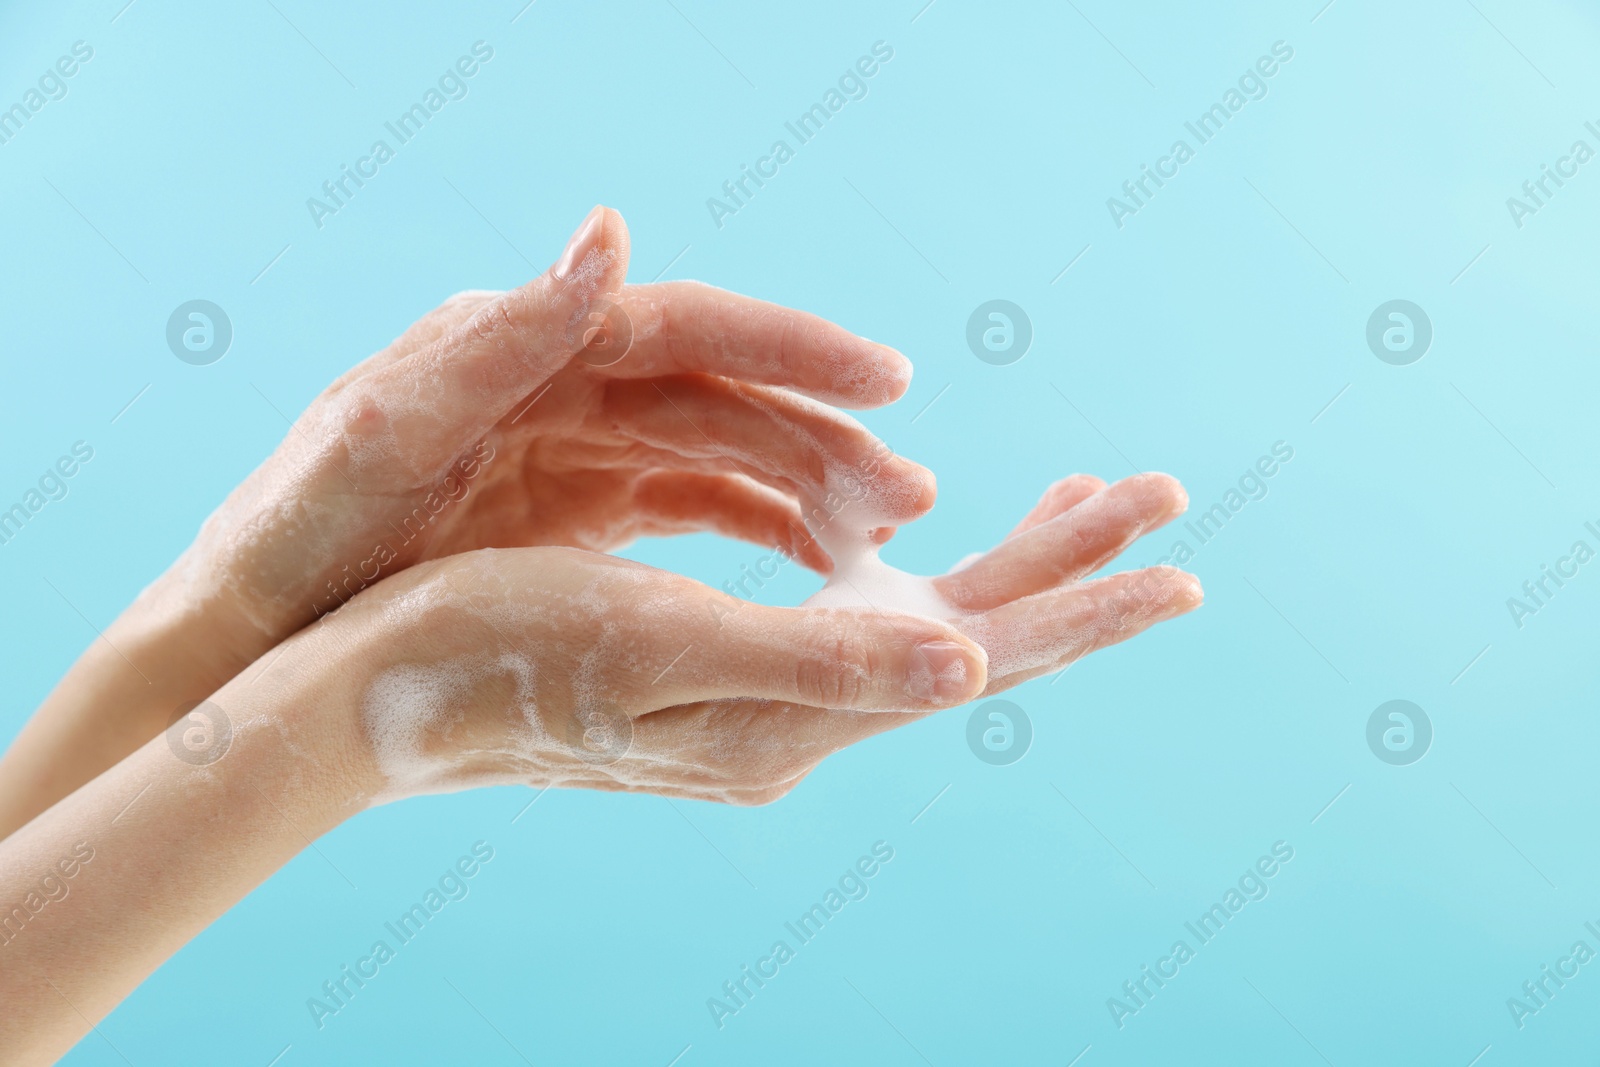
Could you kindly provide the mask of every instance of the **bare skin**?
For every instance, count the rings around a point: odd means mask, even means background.
[[[808,314],[693,283],[625,286],[629,235],[619,214],[596,207],[549,271],[517,291],[453,296],[385,349],[342,376],[311,404],[273,455],[207,520],[194,545],[85,652],[0,761],[0,837],[124,757],[274,646],[371,583],[420,562],[475,548],[562,545],[607,552],[644,535],[709,530],[783,550],[824,574],[831,564],[800,523],[802,497],[816,488],[823,461],[858,466],[889,451],[860,425],[837,412],[801,404],[795,393],[850,407],[882,406],[904,393],[912,370],[903,355]],[[871,471],[873,491],[903,502],[892,521],[910,521],[933,505],[933,476],[912,462],[889,455]],[[807,449],[777,449],[799,422],[809,429]],[[623,330],[632,336],[626,354],[617,359]]]
[[[0,1045],[16,1063],[47,1063],[62,1054],[155,968],[315,838],[367,807],[410,796],[506,783],[632,791],[749,805],[781,798],[828,755],[869,736],[1059,668],[1200,604],[1199,583],[1170,567],[1086,579],[1187,505],[1182,488],[1166,475],[1141,475],[1110,486],[1081,474],[1056,483],[1004,542],[931,582],[950,610],[941,619],[868,609],[772,608],[739,601],[686,578],[600,554],[640,535],[706,528],[782,549],[823,574],[833,566],[804,523],[846,480],[859,483],[879,541],[933,505],[933,477],[818,400],[872,406],[898,397],[910,375],[902,356],[808,316],[695,286],[621,288],[628,239],[618,216],[596,209],[552,270],[520,291],[459,296],[319,396],[280,448],[207,522],[194,546],[86,652],[0,764],[0,890]],[[173,718],[203,698],[195,723],[230,726],[232,743],[202,757],[185,742],[201,728]],[[611,307],[626,307],[634,344],[618,361],[606,347],[620,328]]]
[[[0,1044],[18,1064],[48,1063],[64,1053],[154,969],[318,836],[373,804],[414,795],[509,783],[632,791],[741,804],[765,804],[786,794],[828,755],[865,738],[981,695],[996,693],[1196,607],[1201,593],[1193,577],[1166,569],[1130,572],[1082,584],[1054,576],[1085,571],[1099,555],[1066,539],[1036,569],[1014,572],[1014,589],[1039,588],[953,622],[868,611],[776,608],[744,603],[678,575],[575,549],[483,550],[420,564],[362,594],[217,691],[209,713],[232,724],[233,741],[217,761],[196,766],[168,736],[157,737],[0,843],[0,902],[25,902],[0,925]],[[988,674],[989,654],[966,633],[1004,633],[1033,658],[1003,676]],[[1025,530],[966,568],[1003,564]],[[1071,516],[1047,499],[1033,531]],[[70,893],[44,903],[42,892],[67,881]]]

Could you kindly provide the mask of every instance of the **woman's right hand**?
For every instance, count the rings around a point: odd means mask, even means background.
[[[684,577],[619,558],[564,547],[476,551],[414,566],[374,588],[295,638],[285,660],[312,661],[292,646],[338,647],[344,674],[361,682],[343,697],[371,751],[366,803],[493,785],[517,784],[622,790],[745,804],[773,800],[826,755],[907,717],[959,704],[983,692],[986,675],[984,650],[947,623],[908,615],[825,609],[774,608],[743,602]],[[225,712],[235,682],[213,698]]]
[[[1079,580],[1182,506],[1181,491],[1168,479],[1148,475],[1102,491],[1092,478],[1060,482],[1007,541],[935,583],[957,616],[950,621],[858,608],[776,608],[739,601],[682,576],[568,547],[482,550],[420,564],[367,590],[228,683],[209,699],[210,733],[181,721],[0,842],[0,900],[22,900],[61,859],[83,847],[93,862],[74,877],[71,901],[42,908],[6,946],[0,977],[0,1042],[10,1063],[51,1063],[174,952],[315,839],[366,807],[407,796],[510,783],[636,791],[749,805],[779,799],[829,754],[867,737],[1059,667],[1198,605],[1195,579],[1166,567]]]
[[[1192,576],[1167,568],[1122,573],[1087,583],[1075,579],[1151,525],[1151,506],[1109,521],[1122,530],[1096,539],[1066,538],[1019,558],[1014,540],[979,558],[1036,571],[982,608],[949,621],[868,609],[768,607],[738,600],[685,577],[613,557],[562,548],[484,550],[419,565],[363,594],[295,640],[336,636],[360,684],[346,701],[370,752],[365,803],[499,784],[598,788],[744,804],[775,801],[834,751],[926,714],[1010,687],[1198,606],[1201,592]]]

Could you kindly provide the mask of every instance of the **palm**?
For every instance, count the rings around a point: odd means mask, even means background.
[[[494,455],[426,554],[430,559],[483,547],[568,546],[607,552],[640,537],[695,528],[714,517],[708,491],[717,483],[663,465],[684,463],[617,432],[604,417],[608,380],[587,366],[573,365],[561,371],[496,426],[488,439]]]
[[[1159,569],[1122,573],[1101,580],[1084,582],[1139,537],[1181,513],[1188,499],[1178,483],[1163,475],[1140,475],[1107,488],[1099,479],[1078,475],[1059,481],[1003,542],[933,584],[959,614],[950,622],[988,652],[989,674],[982,696],[992,696],[1062,667],[1198,605],[1200,592],[1192,577]],[[740,698],[685,703],[631,717],[615,712],[602,716],[598,733],[566,729],[571,760],[558,784],[614,791],[643,792],[744,805],[768,803],[787,794],[826,757],[854,743],[924,717],[919,713],[839,710],[860,705],[863,694],[852,687],[870,674],[870,664],[846,663],[818,678],[815,704]]]
[[[609,552],[642,537],[706,530],[788,551],[807,566],[826,574],[830,560],[803,531],[802,503],[825,492],[824,483],[810,476],[820,450],[848,466],[862,466],[881,446],[854,422],[833,412],[825,416],[784,391],[681,368],[715,364],[728,340],[712,335],[668,340],[678,351],[659,376],[632,376],[633,367],[593,367],[581,354],[511,405],[476,448],[491,457],[469,481],[468,493],[401,556],[404,565],[484,547],[564,546]],[[393,360],[467,321],[494,294],[474,293],[453,299],[429,319],[421,336],[403,338],[382,358]],[[402,481],[373,496],[370,509],[374,526],[423,487]],[[771,443],[794,433],[802,446],[786,457],[765,453],[751,438]],[[926,473],[915,465],[896,459],[884,477],[923,480]],[[904,518],[913,518],[931,504],[931,495]],[[716,291],[689,286],[698,300]],[[790,324],[773,323],[783,337],[794,331]]]

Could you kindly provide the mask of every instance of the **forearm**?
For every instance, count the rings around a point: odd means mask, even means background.
[[[114,765],[164,730],[187,707],[211,695],[272,643],[220,600],[198,597],[171,573],[159,579],[89,646],[38,709],[0,761],[0,840],[56,802]]]
[[[267,680],[236,679],[211,699],[231,724],[232,740],[220,758],[204,763],[214,753],[178,755],[165,736],[158,736],[0,844],[0,1038],[9,1063],[53,1062],[166,959],[307,845],[362,808],[374,785],[364,740],[335,668],[339,656],[314,634],[293,641]]]

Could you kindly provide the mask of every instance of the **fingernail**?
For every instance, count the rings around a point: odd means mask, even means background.
[[[588,215],[570,239],[560,259],[553,270],[554,277],[565,280],[589,252],[598,245],[603,225],[604,208],[597,205]]]
[[[970,650],[961,644],[942,640],[923,643],[916,647],[909,687],[912,695],[920,699],[947,702],[959,700],[971,691],[971,676],[982,668],[982,664],[975,662]]]

